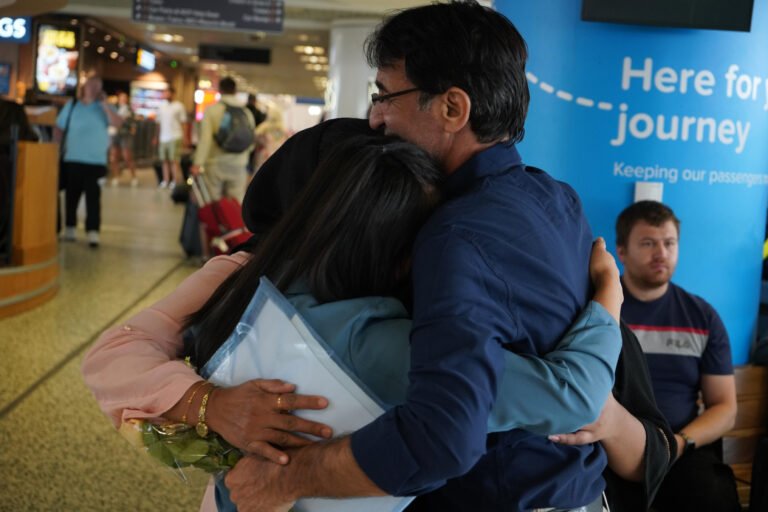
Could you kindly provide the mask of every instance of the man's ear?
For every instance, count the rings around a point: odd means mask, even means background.
[[[471,108],[471,100],[465,91],[457,87],[450,87],[443,95],[443,100],[441,104],[442,111],[441,112],[445,124],[446,130],[452,133],[456,133],[468,125]]]
[[[620,245],[616,245],[616,253],[619,260],[623,265],[625,262],[626,250],[625,246]]]

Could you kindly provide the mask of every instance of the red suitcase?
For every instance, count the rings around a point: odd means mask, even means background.
[[[216,201],[211,201],[211,196],[203,179],[198,176],[190,178],[192,189],[199,206],[198,218],[205,228],[208,241],[216,254],[226,254],[233,248],[240,244],[245,242],[252,236],[245,226],[241,212],[241,204],[235,199],[228,196]]]

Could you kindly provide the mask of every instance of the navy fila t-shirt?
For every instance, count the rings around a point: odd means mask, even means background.
[[[698,400],[701,376],[705,374],[716,375],[729,375],[733,373],[729,339],[723,323],[714,308],[701,298],[687,292],[671,282],[667,291],[661,298],[648,302],[636,300],[624,287],[624,302],[622,306],[622,317],[636,335],[646,356],[656,399],[659,407],[675,432],[679,431],[698,415]]]

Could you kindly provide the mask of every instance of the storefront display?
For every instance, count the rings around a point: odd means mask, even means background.
[[[165,100],[165,92],[168,86],[165,82],[139,81],[132,81],[130,88],[130,100],[132,109],[136,114],[146,118],[154,119],[160,106]]]

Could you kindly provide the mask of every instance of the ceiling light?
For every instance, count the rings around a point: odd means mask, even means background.
[[[114,51],[110,53],[110,58],[115,59],[118,57],[118,53]]]
[[[294,51],[297,53],[311,55],[316,54],[321,55],[325,52],[324,48],[317,46],[310,46],[298,45],[294,47]]]
[[[78,24],[78,20],[74,18],[70,20],[70,24],[72,25],[76,25]]]
[[[106,34],[104,37],[104,41],[109,42],[112,38],[113,37],[109,34]]]
[[[309,36],[306,34],[300,34],[298,37],[299,41],[303,42],[307,42],[309,40]]]
[[[169,43],[179,43],[184,41],[183,36],[177,34],[161,33],[156,33],[158,34],[153,34],[152,38],[157,41]]]
[[[88,29],[88,33],[93,34],[95,32],[95,28],[93,27],[91,27]]]
[[[118,59],[118,61],[122,63],[123,62],[125,61],[125,57],[124,56],[120,56]]]
[[[101,54],[102,53],[105,51],[104,47],[100,46],[97,49],[97,53]]]
[[[86,41],[83,42],[83,46],[85,47],[89,47],[91,43],[89,43],[91,42],[86,40]]]

